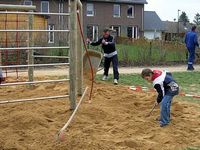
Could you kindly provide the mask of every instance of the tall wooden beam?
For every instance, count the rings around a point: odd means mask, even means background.
[[[77,0],[71,0],[71,6],[70,23],[70,72],[69,70],[70,78],[70,93],[69,91],[70,99],[70,105],[72,110],[74,110],[76,107],[76,97],[77,99],[76,92],[76,83],[77,71],[77,67],[76,63],[77,59],[76,55],[77,53],[77,20],[76,16],[77,6]]]
[[[77,46],[78,46],[77,51],[77,92],[79,96],[80,94],[80,97],[83,93],[83,46],[82,39],[80,34],[80,30],[77,34],[78,34],[78,39],[77,43],[78,41]],[[82,5],[81,3],[77,3],[79,4],[78,9],[80,17],[81,22],[81,26],[83,26],[83,18]]]
[[[28,65],[32,65],[34,64],[33,53],[34,50],[33,49],[29,49],[28,52]],[[33,71],[34,69],[34,67],[30,66],[28,68],[28,76],[29,82],[32,82],[34,77]],[[34,33],[30,32],[28,34],[28,47],[33,47],[34,45],[33,38],[33,34]],[[31,13],[29,16],[28,14],[28,18],[29,22],[28,20],[29,28],[28,26],[29,30],[33,30],[33,19],[34,17]],[[28,86],[31,87],[31,86],[32,85]]]

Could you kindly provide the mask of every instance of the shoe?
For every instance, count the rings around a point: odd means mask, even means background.
[[[108,76],[104,75],[102,79],[104,81],[106,81],[108,78]]]
[[[116,85],[118,84],[118,80],[116,79],[115,78],[113,83]]]
[[[188,71],[194,71],[195,70],[193,66],[192,67],[188,67],[187,70]]]
[[[160,124],[160,127],[164,127],[168,125],[169,124]]]

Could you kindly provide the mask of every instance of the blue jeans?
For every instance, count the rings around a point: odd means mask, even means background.
[[[190,70],[193,66],[195,58],[195,48],[188,48],[189,55],[188,60],[188,67]]]
[[[171,104],[173,97],[174,96],[169,95],[165,95],[162,100],[160,107],[161,107],[160,114],[160,125],[165,125],[169,124],[170,120],[170,110]]]

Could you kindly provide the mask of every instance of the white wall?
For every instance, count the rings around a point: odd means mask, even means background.
[[[155,31],[157,32],[151,31],[144,31],[144,37],[151,40],[152,39],[153,39],[157,38],[162,39],[162,32],[160,31]]]

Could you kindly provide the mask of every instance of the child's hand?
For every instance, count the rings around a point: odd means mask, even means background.
[[[156,100],[155,102],[155,106],[159,105],[159,104]]]
[[[86,41],[88,43],[86,44],[91,44],[92,43],[90,39],[88,37]]]

